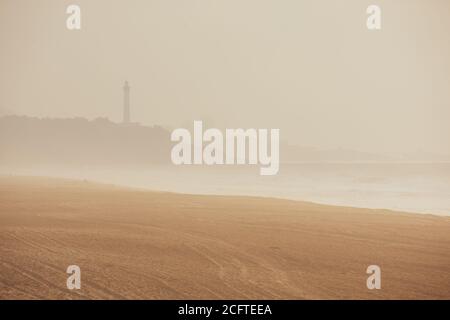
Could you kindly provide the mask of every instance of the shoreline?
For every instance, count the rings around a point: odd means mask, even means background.
[[[382,207],[367,207],[348,204],[338,204],[315,201],[297,199],[294,197],[273,196],[254,194],[214,193],[206,193],[196,192],[192,193],[179,191],[155,189],[148,187],[114,183],[110,182],[92,179],[87,179],[71,177],[67,177],[54,175],[30,175],[9,173],[0,172],[0,179],[9,177],[24,178],[47,179],[62,180],[93,183],[100,186],[111,187],[123,189],[128,189],[137,191],[157,193],[166,193],[178,195],[214,197],[227,197],[236,198],[240,197],[244,198],[269,199],[285,201],[291,201],[301,203],[308,203],[316,205],[340,208],[346,208],[366,210],[391,212],[394,214],[419,215],[427,215],[437,217],[450,217],[450,213],[444,212],[432,212],[395,209]]]

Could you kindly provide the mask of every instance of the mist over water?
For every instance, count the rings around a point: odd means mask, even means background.
[[[0,174],[51,176],[79,179],[147,189],[157,191],[165,191],[194,194],[245,195],[256,196],[275,197],[334,205],[396,210],[419,213],[425,213],[450,216],[450,163],[299,163],[295,164],[281,164],[278,176],[259,176],[259,166],[186,166],[164,165],[140,166],[54,166],[0,167]]]

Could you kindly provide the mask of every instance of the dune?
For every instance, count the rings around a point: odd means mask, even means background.
[[[450,217],[321,205],[310,203],[257,197],[207,196],[153,192],[90,182],[48,178],[3,176],[0,180],[0,299],[450,299]],[[382,287],[379,291],[366,288],[366,270],[369,265],[381,266]],[[81,290],[69,290],[66,286],[68,265],[78,265],[81,269]]]

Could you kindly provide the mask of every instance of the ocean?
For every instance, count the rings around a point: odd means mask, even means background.
[[[285,164],[281,163],[278,175],[272,176],[259,176],[259,166],[179,166],[171,165],[130,167],[86,166],[71,167],[55,166],[35,166],[23,168],[0,168],[2,174],[50,176],[81,179],[154,190],[198,194],[240,195],[274,197],[333,205],[383,209],[450,216],[450,163],[295,163]]]

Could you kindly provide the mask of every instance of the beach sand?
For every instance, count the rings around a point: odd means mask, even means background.
[[[2,176],[0,180],[0,299],[450,299],[450,217],[320,205],[310,203],[257,197],[205,196],[153,192],[90,182],[47,178]],[[368,265],[379,265],[381,269],[381,290],[369,290],[366,286]],[[81,269],[81,290],[67,290],[68,265],[78,265]]]

